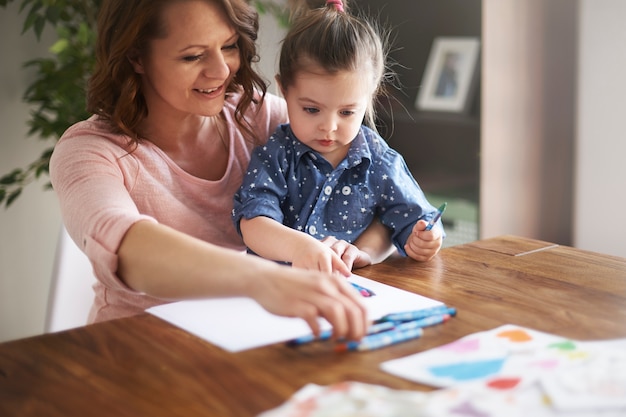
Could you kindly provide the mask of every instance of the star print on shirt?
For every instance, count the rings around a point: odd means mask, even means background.
[[[421,218],[429,219],[436,214],[436,208],[429,204],[419,186],[413,178],[401,156],[373,131],[363,126],[353,141],[346,158],[334,168],[319,154],[296,139],[288,124],[280,126],[264,146],[253,151],[249,169],[250,174],[245,177],[241,188],[234,200],[234,221],[238,222],[242,217],[250,218],[262,215],[273,219],[289,227],[306,232],[317,238],[332,236],[352,242],[366,229],[375,217],[392,230],[392,240],[401,253],[414,224]],[[264,184],[260,185],[256,177],[263,179]]]

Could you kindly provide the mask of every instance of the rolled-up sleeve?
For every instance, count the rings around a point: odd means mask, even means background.
[[[108,142],[96,137],[81,134],[80,128],[76,127],[67,132],[65,136],[57,143],[50,161],[50,176],[53,187],[58,196],[65,226],[74,241],[90,259],[96,276],[106,287],[129,290],[116,274],[118,264],[117,251],[124,236],[133,223],[141,220],[156,221],[153,217],[140,214],[128,191],[132,184],[127,181],[133,175],[125,175],[118,163],[119,158],[133,158],[117,146],[107,146]]]

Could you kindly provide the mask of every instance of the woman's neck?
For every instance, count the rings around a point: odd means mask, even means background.
[[[229,155],[229,141],[224,119],[221,115],[208,117],[194,115],[175,120],[171,117],[167,120],[156,120],[146,119],[141,130],[142,138],[149,141],[158,147],[164,152],[182,169],[196,177],[209,180],[217,180],[223,177],[228,163]]]

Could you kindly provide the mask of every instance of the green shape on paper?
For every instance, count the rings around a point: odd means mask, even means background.
[[[549,348],[555,348],[564,351],[572,351],[577,349],[576,344],[573,342],[568,340],[568,341],[559,342],[548,345]]]

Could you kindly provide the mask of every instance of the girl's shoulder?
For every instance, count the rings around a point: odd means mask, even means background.
[[[380,157],[390,152],[394,153],[395,152],[381,136],[378,132],[364,125],[361,128],[361,132],[368,146],[371,153],[376,157]]]

